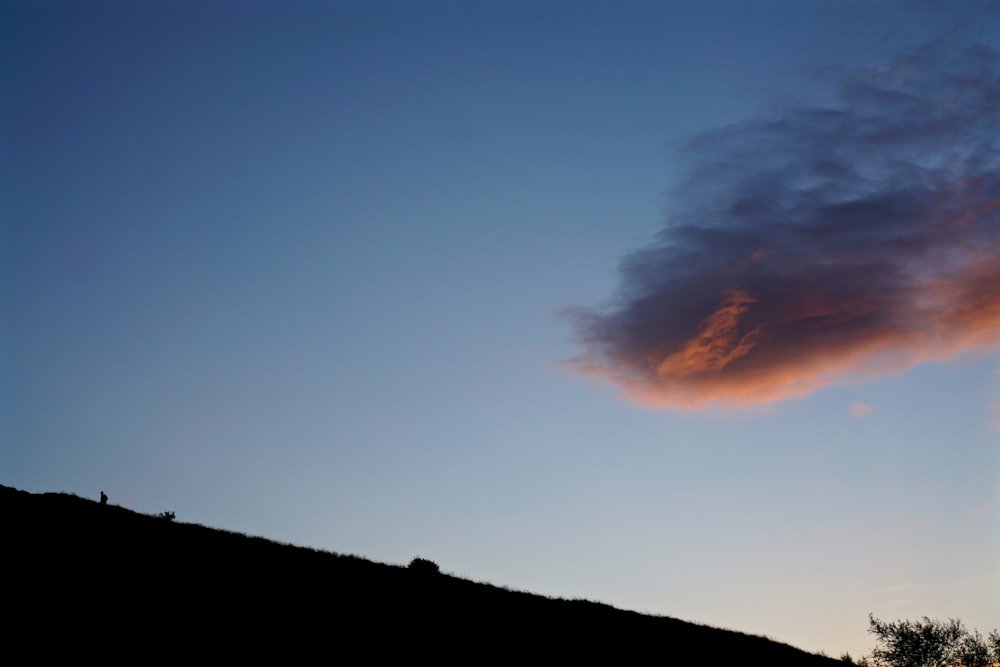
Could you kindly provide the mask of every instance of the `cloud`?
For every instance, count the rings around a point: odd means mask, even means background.
[[[859,402],[850,402],[850,413],[852,418],[861,418],[873,413],[873,407],[869,405]]]
[[[895,584],[893,585],[886,586],[881,589],[882,592],[892,593],[909,591],[918,587],[913,584]]]
[[[1000,95],[999,54],[988,47],[932,43],[893,63],[830,73],[816,103],[795,105],[765,116],[693,137],[681,150],[687,174],[672,191],[666,225],[651,244],[623,258],[618,296],[606,307],[574,309],[569,315],[581,353],[566,363],[575,371],[620,384],[629,399],[644,405],[674,409],[745,408],[807,395],[821,387],[899,372],[921,362],[943,361],[970,350],[991,348],[1000,343]]]

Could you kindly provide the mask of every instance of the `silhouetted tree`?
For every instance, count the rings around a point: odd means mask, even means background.
[[[165,511],[161,513],[160,512],[159,517],[164,519],[168,521],[173,521],[175,518],[175,513],[171,511]]]
[[[424,558],[416,557],[409,564],[408,569],[421,574],[439,574],[439,566],[432,561]]]
[[[870,633],[875,635],[878,645],[865,662],[873,667],[990,667],[1000,661],[1000,632],[993,630],[985,642],[978,631],[970,633],[959,619],[950,619],[943,622],[925,617],[920,621],[910,621],[884,622],[870,615]]]

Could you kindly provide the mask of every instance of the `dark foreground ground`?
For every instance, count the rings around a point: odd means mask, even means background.
[[[272,542],[261,538],[172,521],[65,494],[33,494],[0,485],[0,520],[3,526],[5,664],[39,664],[53,659],[141,664],[166,657],[187,662],[265,660],[360,664],[407,660],[451,664],[602,662],[611,664],[808,666],[827,667],[844,664],[760,637],[626,611],[590,601],[553,599],[454,577]]]

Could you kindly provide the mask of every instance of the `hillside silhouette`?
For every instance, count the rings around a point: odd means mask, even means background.
[[[545,661],[655,662],[665,664],[754,664],[776,666],[829,667],[843,663],[761,637],[619,609],[597,602],[549,598],[439,573],[433,562],[417,558],[413,567],[390,565],[177,521],[166,515],[149,515],[63,493],[34,494],[0,485],[0,506],[9,586],[4,603],[7,656],[27,654],[35,660],[45,657],[145,662],[154,657],[177,657],[189,660],[268,658],[360,662],[406,659],[426,659],[445,664],[474,664],[513,660],[523,664]]]

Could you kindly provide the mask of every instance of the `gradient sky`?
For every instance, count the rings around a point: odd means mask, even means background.
[[[418,554],[459,576],[763,634],[811,651],[866,653],[868,612],[885,619],[958,616],[983,631],[1000,627],[1000,156],[1000,17],[997,2],[855,2],[840,0],[421,2],[0,1],[0,482],[30,491],[68,491],[147,512],[403,565]]]

